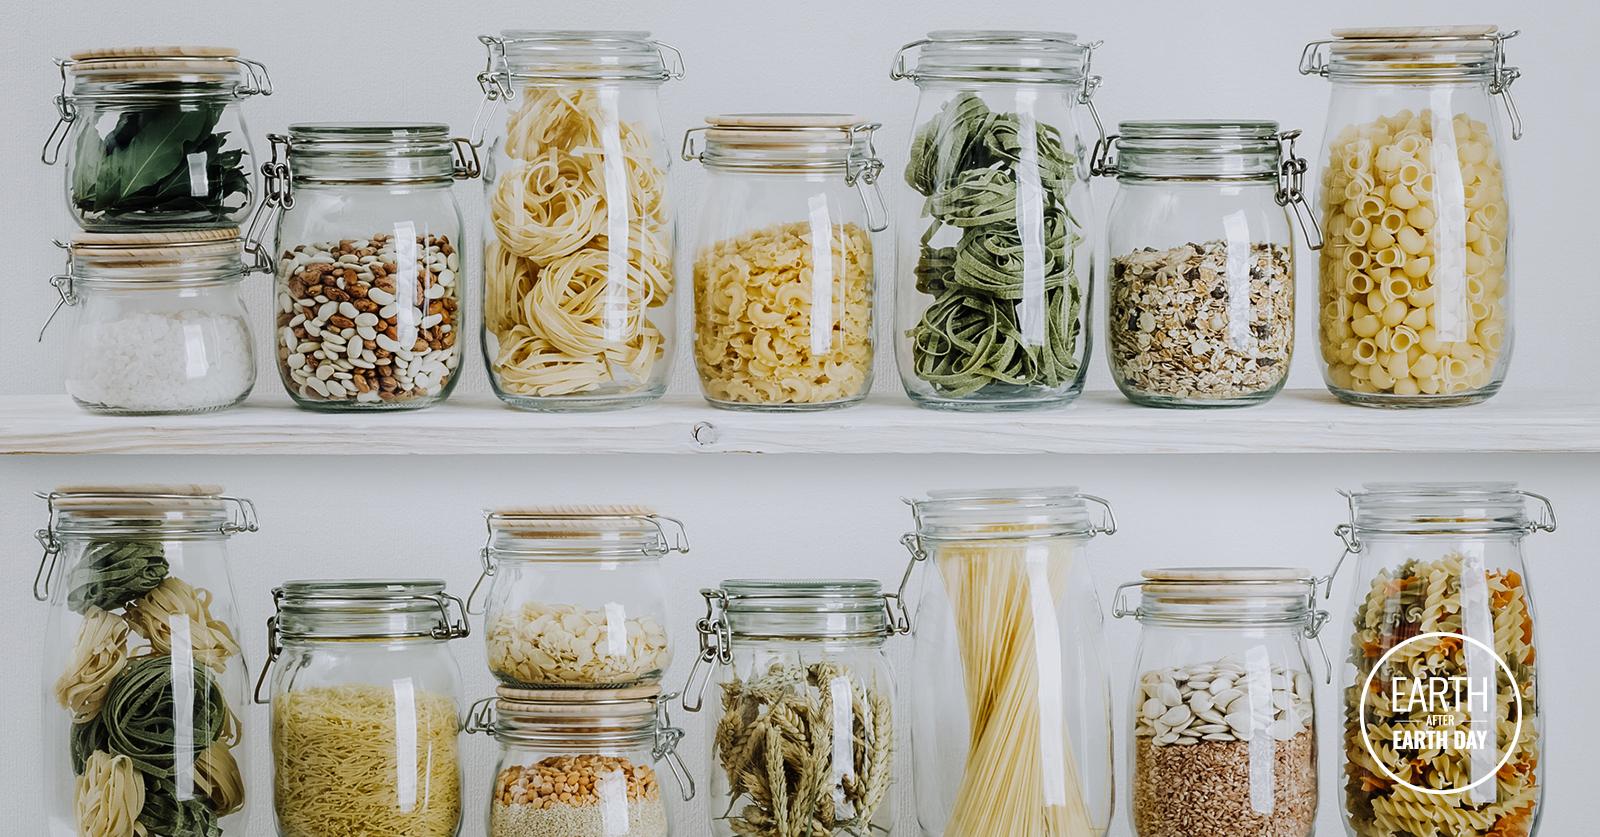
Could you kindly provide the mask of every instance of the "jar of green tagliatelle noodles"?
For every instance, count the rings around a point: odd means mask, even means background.
[[[905,46],[896,56],[890,78],[912,80],[921,91],[908,163],[900,178],[895,327],[897,363],[906,392],[921,406],[962,410],[1020,409],[1069,403],[1081,390],[1089,351],[1089,304],[1092,297],[1092,243],[1097,237],[1087,181],[1092,147],[1104,134],[1091,100],[1100,78],[1089,71],[1094,45],[1060,32],[940,31]]]

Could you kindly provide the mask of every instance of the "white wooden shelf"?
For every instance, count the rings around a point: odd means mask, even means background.
[[[1205,411],[1158,410],[1132,406],[1114,392],[1089,393],[1064,410],[963,415],[920,409],[901,398],[884,396],[849,409],[803,414],[740,413],[710,409],[697,399],[677,398],[634,410],[584,414],[532,414],[464,398],[417,412],[377,414],[320,414],[296,409],[287,403],[252,404],[211,415],[180,417],[110,417],[87,414],[63,396],[0,396],[0,454],[363,454],[839,453],[1124,454],[1454,452],[1600,452],[1600,394],[1543,392],[1505,394],[1477,407],[1389,412],[1342,405],[1321,391],[1291,391],[1258,408]]]

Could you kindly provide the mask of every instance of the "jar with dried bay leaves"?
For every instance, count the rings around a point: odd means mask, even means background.
[[[720,587],[703,590],[708,616],[700,622],[701,653],[684,692],[685,709],[699,712],[711,683],[718,684],[709,712],[710,834],[720,837],[826,837],[888,833],[895,820],[891,792],[894,773],[894,708],[892,678],[884,644],[890,630],[886,600],[877,582],[865,580],[746,580],[726,580]]]
[[[1310,837],[1318,801],[1314,692],[1305,639],[1316,637],[1328,614],[1315,608],[1316,583],[1308,570],[1289,568],[1204,567],[1145,570],[1142,580],[1121,585],[1114,603],[1114,616],[1136,618],[1142,626],[1130,707],[1132,764],[1131,822],[1138,837]],[[1141,592],[1138,606],[1125,604],[1124,594],[1135,588]]]
[[[1281,389],[1287,378],[1294,340],[1294,266],[1289,205],[1305,220],[1312,218],[1300,196],[1298,178],[1306,163],[1294,155],[1293,141],[1299,132],[1281,132],[1276,121],[1206,121],[1122,122],[1119,133],[1100,145],[1095,157],[1095,173],[1116,176],[1120,186],[1106,226],[1111,266],[1108,318],[1108,356],[1115,381],[1129,399],[1146,406],[1174,407],[1244,406],[1268,400]],[[1308,229],[1308,243],[1320,246]]]

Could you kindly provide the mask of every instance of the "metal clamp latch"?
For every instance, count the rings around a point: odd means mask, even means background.
[[[684,730],[672,724],[669,708],[670,703],[679,696],[670,692],[658,696],[656,707],[655,740],[652,749],[652,759],[665,762],[678,784],[683,801],[692,801],[696,794],[696,785],[690,772],[678,754],[678,747],[686,734]]]
[[[700,591],[707,604],[707,614],[696,624],[700,652],[690,670],[682,697],[683,708],[689,712],[699,712],[703,706],[704,695],[718,665],[731,665],[731,630],[725,615],[728,604],[727,592],[720,588],[704,588]],[[696,688],[697,675],[703,677]]]
[[[1283,132],[1279,135],[1280,161],[1275,199],[1279,206],[1292,208],[1310,249],[1320,250],[1325,242],[1314,212],[1306,200],[1304,185],[1309,166],[1306,159],[1297,155],[1295,145],[1302,132],[1298,129]]]

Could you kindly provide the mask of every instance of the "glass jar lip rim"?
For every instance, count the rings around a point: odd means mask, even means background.
[[[883,607],[882,583],[874,579],[860,578],[730,578],[722,582],[719,589],[727,597],[729,613],[812,613],[823,609],[816,606],[807,607],[802,603],[811,602],[825,603],[829,612],[859,612],[880,611]]]
[[[289,137],[293,143],[312,145],[348,143],[379,143],[414,144],[420,141],[437,142],[449,145],[451,127],[446,122],[376,121],[320,121],[290,123],[287,129]]]
[[[1527,500],[1531,497],[1513,481],[1385,481],[1364,483],[1359,490],[1343,492],[1350,507],[1352,528],[1361,535],[1439,535],[1462,534],[1526,534],[1533,525],[1527,515]]]
[[[659,711],[671,696],[664,693],[659,683],[622,687],[585,687],[526,689],[502,685],[496,687],[493,702],[495,713],[490,733],[498,740],[529,744],[556,743],[563,739],[579,739],[584,743],[634,743],[650,740],[656,735],[660,721]]]
[[[214,484],[139,484],[118,486],[86,485],[64,485],[37,495],[49,501],[54,512],[53,531],[64,536],[94,535],[103,537],[118,533],[134,535],[169,534],[228,535],[220,529],[229,519],[228,499],[222,486]]]
[[[919,537],[930,540],[1000,540],[1051,535],[1090,537],[1098,532],[1090,520],[1085,496],[1074,486],[1038,487],[930,490],[925,497],[906,501],[912,507]],[[998,528],[1008,526],[1020,527],[1015,529]]]
[[[82,231],[75,233],[66,245],[74,284],[137,287],[201,284],[239,280],[248,272],[244,259],[244,241],[237,226],[207,230],[180,230],[149,232],[104,232]],[[196,276],[177,276],[165,271],[196,271]],[[140,275],[140,271],[150,271],[149,275]]]
[[[943,29],[929,31],[922,40],[908,46],[921,46],[919,55],[903,76],[915,82],[949,82],[1078,83],[1084,80],[1087,61],[1092,45],[1081,42],[1077,33],[1064,31],[988,29]]]
[[[350,606],[365,603],[404,603],[420,610],[437,610],[437,604],[416,601],[417,596],[438,596],[446,591],[446,581],[434,578],[331,578],[327,579],[295,579],[284,581],[274,592],[281,600],[281,606],[296,610],[314,611],[322,607]]]
[[[662,82],[675,77],[662,53],[662,47],[649,30],[519,29],[502,29],[499,34],[505,73],[515,81],[629,81]]]
[[[1276,143],[1281,131],[1280,122],[1272,120],[1233,119],[1142,119],[1121,121],[1118,125],[1119,141],[1134,140],[1189,140],[1211,142],[1237,141],[1242,142],[1255,141]]]

